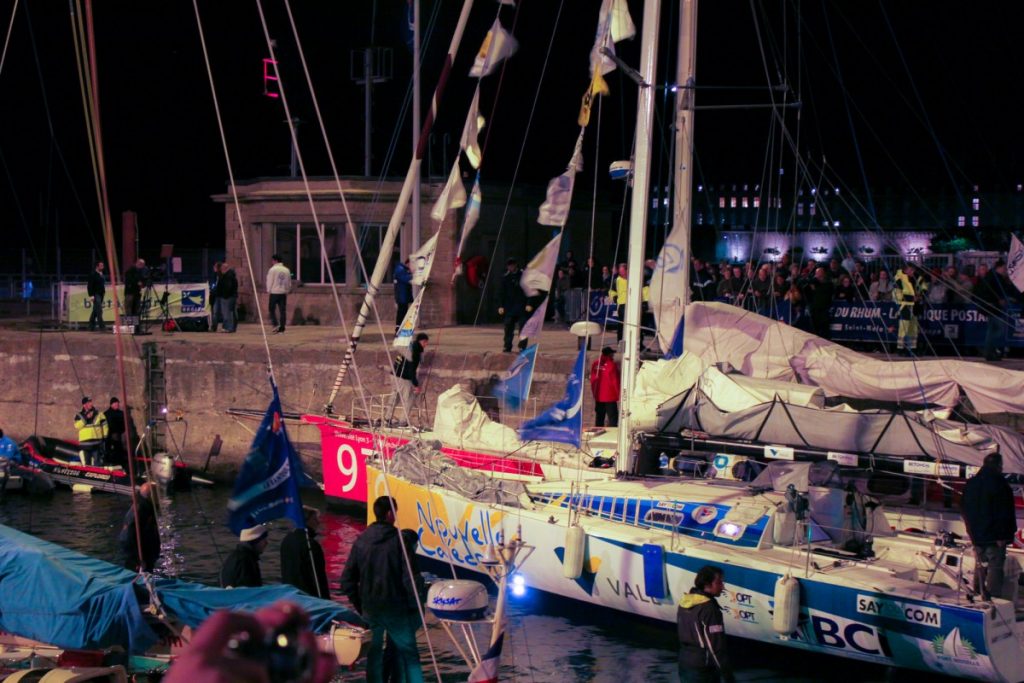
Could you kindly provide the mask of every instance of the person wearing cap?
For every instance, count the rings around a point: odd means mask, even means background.
[[[287,302],[287,296],[291,288],[291,271],[284,265],[280,255],[274,254],[272,258],[273,264],[268,271],[266,279],[266,286],[269,297],[268,305],[271,321],[274,328],[273,333],[283,333],[285,329]]]
[[[74,425],[78,432],[78,440],[82,455],[84,465],[97,466],[103,466],[103,454],[104,446],[108,433],[108,426],[105,414],[97,410],[89,397],[82,397],[82,410],[74,416]]]
[[[317,509],[309,506],[303,506],[305,528],[296,528],[288,534],[282,542],[280,549],[281,563],[281,581],[286,584],[290,584],[310,595],[324,599],[330,599],[330,595],[326,572],[324,552],[316,537],[320,527],[320,514]]]
[[[340,587],[353,606],[368,622],[372,631],[372,639],[367,658],[366,680],[371,683],[380,683],[383,679],[384,633],[388,635],[389,645],[395,646],[399,678],[409,683],[422,683],[423,677],[416,642],[416,632],[421,625],[419,606],[425,593],[423,580],[418,570],[414,553],[410,553],[403,534],[394,526],[397,501],[387,496],[379,496],[372,505],[376,520],[356,540],[351,549],[340,580]]]
[[[124,439],[126,428],[124,413],[121,409],[120,402],[117,397],[111,397],[108,408],[104,413],[108,428],[108,432],[106,440],[106,452],[108,461],[120,465],[126,465],[127,462]]]
[[[231,553],[226,558],[220,572],[220,584],[222,588],[262,587],[262,577],[259,562],[260,556],[268,545],[268,529],[265,525],[260,524],[242,530],[239,536],[239,542]]]
[[[528,308],[527,298],[520,283],[522,275],[517,261],[513,257],[506,260],[506,272],[502,278],[499,302],[498,314],[503,317],[504,327],[503,349],[504,353],[511,353],[513,337],[517,326],[520,334],[527,318]],[[526,348],[526,340],[520,340],[520,349]]]
[[[621,390],[620,377],[620,370],[614,359],[615,350],[610,347],[604,347],[600,357],[593,362],[590,372],[590,382],[595,402],[595,408],[596,426],[603,427],[607,418],[609,427],[618,427],[618,402]]]
[[[123,561],[123,565],[127,570],[151,573],[155,567],[161,552],[161,542],[154,500],[152,496],[152,484],[146,482],[141,485],[133,499],[132,505],[125,514],[118,539]]]

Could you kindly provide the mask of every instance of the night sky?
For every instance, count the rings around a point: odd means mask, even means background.
[[[1018,94],[1024,61],[1017,35],[1024,19],[1024,3],[779,1],[753,4],[720,0],[700,6],[697,75],[700,86],[757,86],[750,90],[698,90],[697,105],[767,103],[766,68],[774,84],[784,79],[804,103],[799,126],[801,151],[818,173],[822,159],[847,188],[918,192],[1015,186],[1023,180]],[[208,197],[224,190],[227,177],[191,1],[102,0],[95,9],[103,133],[115,224],[124,209],[137,210],[144,251],[164,242],[193,247],[223,245],[223,212]],[[7,245],[34,249],[45,268],[58,240],[65,250],[99,246],[99,222],[73,48],[68,2],[20,1],[0,85],[0,223]],[[578,129],[574,120],[588,79],[587,64],[599,0],[521,0],[519,9],[501,8],[502,21],[522,43],[503,75],[486,78],[481,102],[490,132],[483,173],[484,180],[510,182],[523,149],[517,182],[542,184],[565,168]],[[291,3],[341,174],[363,173],[363,93],[350,79],[350,50],[373,44],[394,49],[394,78],[374,89],[374,175],[404,176],[411,144],[409,113],[401,110],[410,87],[411,55],[404,42],[405,0],[346,0]],[[200,7],[236,174],[240,179],[287,174],[290,145],[281,102],[263,96],[262,59],[268,55],[255,2],[204,0]],[[791,150],[768,160],[771,115],[768,109],[698,112],[696,124],[698,183],[760,183],[783,167],[790,192],[797,179]],[[430,171],[442,177],[454,154],[472,89],[467,66],[499,7],[493,0],[477,0],[430,150]],[[301,118],[300,140],[310,174],[327,176],[329,169],[282,2],[263,2],[293,114]],[[607,163],[628,157],[637,89],[616,71],[607,78],[613,93],[603,101],[598,165],[600,191],[607,189]],[[453,0],[423,0],[425,110],[461,4]],[[663,58],[674,57],[675,5],[663,7]],[[584,184],[591,186],[596,131],[588,132]],[[639,67],[639,36],[617,50],[626,61]],[[5,35],[14,2],[1,0],[0,21]],[[559,7],[561,11],[544,80],[540,78]],[[531,131],[525,131],[539,83],[540,91]],[[388,168],[383,167],[397,127],[397,146]],[[629,0],[634,19],[640,24],[641,1]],[[796,111],[788,110],[785,118],[795,136]],[[659,146],[654,159],[667,162],[667,149]],[[435,32],[426,28],[437,7]],[[674,80],[661,69],[658,83]]]

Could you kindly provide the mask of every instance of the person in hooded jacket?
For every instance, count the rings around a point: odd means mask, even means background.
[[[1017,528],[1013,491],[1003,475],[1002,455],[997,452],[985,456],[982,467],[965,485],[961,502],[962,512],[967,532],[974,547],[976,566],[974,574],[974,588],[986,601],[992,597],[1001,597],[1007,546],[1012,544]]]
[[[618,427],[618,405],[621,389],[619,368],[614,359],[615,350],[611,347],[604,347],[601,356],[593,362],[590,372],[590,381],[595,401],[595,426],[604,427],[606,418],[610,427]]]
[[[324,599],[331,600],[327,578],[324,553],[321,545],[316,539],[321,524],[319,511],[314,507],[303,506],[305,528],[295,528],[283,540],[280,549],[282,583],[290,584],[310,595]]]
[[[722,610],[716,599],[724,590],[724,571],[719,567],[707,564],[697,572],[692,590],[681,598],[677,611],[677,630],[680,646],[678,660],[679,680],[685,683],[733,683],[735,679],[727,651]]]
[[[421,683],[423,678],[416,642],[416,632],[421,624],[419,605],[425,592],[423,580],[418,571],[414,554],[403,552],[403,536],[395,526],[396,500],[387,496],[380,496],[372,503],[376,520],[357,539],[352,547],[340,580],[341,591],[347,596],[355,610],[360,613],[369,624],[372,631],[372,638],[367,661],[367,682],[380,683],[383,679],[383,653],[385,632],[394,648],[399,669],[408,683]],[[412,576],[406,565],[407,556],[411,564]]]

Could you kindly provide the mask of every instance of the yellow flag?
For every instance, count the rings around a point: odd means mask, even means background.
[[[594,97],[598,95],[608,95],[610,91],[607,84],[599,70],[595,70],[594,75],[590,84],[582,99],[581,107],[578,118],[578,125],[584,127],[589,124],[591,107],[592,107]]]

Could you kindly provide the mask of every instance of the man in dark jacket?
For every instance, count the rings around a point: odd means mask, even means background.
[[[1013,492],[1003,475],[1002,456],[998,453],[990,453],[985,458],[982,468],[965,484],[961,504],[963,517],[968,534],[974,546],[976,561],[974,576],[974,589],[986,600],[992,597],[1001,597],[1007,546],[1011,543],[1017,529]]]
[[[260,556],[267,546],[268,542],[268,529],[265,525],[259,524],[253,527],[243,529],[239,537],[239,543],[236,547],[226,558],[220,573],[220,586],[226,588],[249,587],[262,587],[262,578],[259,563]]]
[[[105,293],[105,289],[104,262],[98,262],[93,272],[88,276],[87,283],[87,293],[91,300],[91,310],[89,320],[89,330],[92,331],[98,328],[101,332],[105,329],[103,319],[103,305]]]
[[[138,259],[133,266],[125,272],[124,287],[125,294],[124,311],[126,316],[132,316],[136,317],[140,315],[142,290],[146,286],[149,276],[143,259]]]
[[[310,595],[330,600],[323,549],[316,538],[320,525],[319,510],[304,505],[305,529],[296,528],[288,534],[282,542],[280,551],[282,583],[291,584]]]
[[[830,339],[829,312],[833,300],[834,286],[825,268],[819,267],[815,269],[813,278],[807,283],[804,297],[807,302],[810,313],[813,333],[821,338]]]
[[[503,317],[504,329],[503,350],[507,353],[512,352],[512,345],[513,337],[517,327],[520,333],[527,318],[527,297],[521,286],[520,282],[522,274],[515,258],[509,258],[506,263],[506,271],[502,279],[498,312]],[[520,345],[521,350],[526,347],[525,340],[521,340]]]
[[[979,283],[974,292],[980,308],[987,318],[984,348],[984,358],[988,361],[1000,360],[1006,347],[1006,338],[1008,329],[1006,307],[1012,303],[1016,303],[1017,290],[1008,276],[1005,262],[999,259],[992,268]]]
[[[701,568],[696,575],[694,588],[680,600],[677,612],[677,630],[680,646],[678,664],[680,681],[696,683],[733,683],[735,679],[727,652],[722,611],[716,599],[724,591],[724,571],[719,567],[708,565]]]
[[[385,632],[397,651],[398,666],[407,683],[421,683],[423,678],[416,645],[416,632],[421,624],[419,606],[424,590],[423,582],[416,565],[415,555],[403,551],[403,537],[394,525],[398,502],[387,496],[380,496],[373,502],[373,509],[376,521],[365,530],[353,544],[340,581],[341,590],[349,599],[353,607],[366,619],[372,630],[372,639],[367,662],[367,682],[380,683],[382,679],[383,640]]]
[[[413,393],[420,393],[421,389],[418,379],[418,367],[430,337],[424,333],[418,333],[407,351],[401,351],[396,356],[393,370],[397,380],[397,388],[388,418],[394,426],[407,426],[411,423],[410,418],[410,409],[412,405]],[[395,420],[395,410],[400,410],[400,415],[404,415],[404,419]]]
[[[236,273],[227,262],[222,262],[220,276],[217,281],[217,285],[215,293],[219,319],[223,324],[224,332],[231,333],[236,332],[237,322],[235,312],[237,299],[238,285]]]
[[[106,419],[108,432],[106,439],[106,462],[127,467],[127,458],[124,438],[126,430],[125,416],[117,396],[110,399],[109,408],[103,413]]]
[[[147,482],[140,487],[131,507],[126,512],[119,535],[119,544],[122,552],[123,566],[127,569],[134,571],[152,572],[161,553],[161,543],[155,507],[152,495],[151,484]],[[139,543],[141,539],[141,553]]]
[[[404,319],[413,300],[412,273],[409,264],[408,257],[404,262],[400,262],[396,264],[393,274],[394,286],[394,294],[396,306],[395,331],[396,335]]]

